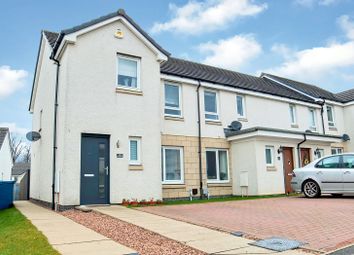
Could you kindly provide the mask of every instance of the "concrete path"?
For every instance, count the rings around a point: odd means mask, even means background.
[[[27,218],[31,221],[31,223],[47,237],[50,244],[63,255],[88,254],[122,255],[123,254],[137,254],[135,251],[91,230],[63,216],[48,209],[39,206],[27,201],[15,201],[15,207]]]
[[[159,234],[205,252],[209,254],[216,254],[220,255],[233,254],[270,254],[293,255],[306,254],[305,252],[297,250],[293,250],[285,252],[277,253],[271,250],[260,248],[248,244],[254,241],[244,238],[238,237],[225,233],[210,229],[179,221],[148,213],[120,206],[110,206],[106,207],[93,207],[93,210],[119,219],[128,222]]]

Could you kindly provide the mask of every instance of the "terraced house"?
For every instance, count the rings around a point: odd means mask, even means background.
[[[40,133],[41,138],[33,144],[32,159],[31,198],[61,208],[81,204],[97,204],[120,203],[124,199],[169,199],[204,196],[251,195],[284,193],[291,192],[289,176],[293,168],[304,165],[318,157],[333,153],[354,150],[354,144],[350,139],[354,134],[354,90],[335,94],[315,86],[264,73],[257,77],[174,58],[137,25],[122,9],[111,14],[58,33],[43,31],[41,39],[29,110],[33,115],[33,130]]]

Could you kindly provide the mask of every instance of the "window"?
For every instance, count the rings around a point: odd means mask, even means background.
[[[297,122],[296,117],[296,110],[295,105],[289,105],[290,116],[291,122],[292,125],[296,125]]]
[[[209,91],[205,91],[204,93],[204,97],[205,115],[205,119],[208,120],[217,120],[219,119],[217,105],[217,96],[216,92]]]
[[[140,165],[141,163],[141,138],[137,138],[135,137],[129,139],[129,164],[132,165]]]
[[[274,166],[274,146],[266,146],[265,149],[265,153],[266,165],[269,166]]]
[[[244,96],[238,95],[236,97],[237,113],[238,117],[240,118],[244,118],[246,117],[245,110],[245,100]]]
[[[315,159],[318,159],[323,157],[324,155],[324,149],[316,149],[315,154]]]
[[[317,127],[316,122],[316,113],[315,109],[309,109],[309,115],[310,125],[310,129],[316,131]]]
[[[338,148],[332,147],[331,150],[331,154],[334,155],[343,153],[343,148],[339,148],[338,146]]]
[[[334,110],[332,106],[328,105],[327,106],[327,111],[328,125],[329,127],[333,127],[335,126],[334,115]]]
[[[165,111],[164,109],[165,115],[176,116],[181,116],[181,86],[177,85],[169,84],[165,84]]]
[[[180,147],[163,147],[162,152],[162,169],[163,167],[162,179],[163,183],[178,184],[182,184],[183,182],[183,149]]]
[[[340,168],[340,158],[339,156],[335,156],[333,157],[329,157],[322,160],[318,163],[317,163],[316,167],[319,168]]]
[[[354,155],[344,155],[343,158],[343,167],[341,168],[349,168],[353,169],[354,167]]]
[[[228,182],[229,180],[228,165],[228,157],[227,150],[217,149],[207,149],[206,152],[206,160],[207,174],[208,182]]]
[[[141,59],[124,56],[118,55],[118,86],[127,87],[125,88],[139,89],[140,87],[140,60]]]

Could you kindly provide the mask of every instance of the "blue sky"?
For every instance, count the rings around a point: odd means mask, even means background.
[[[354,0],[275,0],[271,1],[259,0],[197,0],[193,1],[185,0],[172,1],[162,0],[147,1],[129,0],[62,0],[56,5],[53,1],[37,0],[3,0],[0,11],[0,125],[8,125],[17,133],[22,134],[31,129],[31,115],[27,112],[41,30],[59,31],[82,23],[122,8],[162,46],[176,57],[184,58],[254,75],[258,75],[262,72],[268,72],[315,84],[335,92],[354,88]]]

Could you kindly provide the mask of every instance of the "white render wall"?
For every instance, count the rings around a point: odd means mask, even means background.
[[[7,181],[11,180],[11,176],[13,163],[12,158],[9,140],[9,134],[7,134],[0,149],[0,181]]]
[[[53,61],[49,59],[51,52],[51,47],[43,36],[42,43],[42,50],[37,71],[39,75],[38,86],[35,97],[35,101],[33,109],[32,126],[32,131],[39,131],[40,127],[40,113],[42,109],[42,122],[41,139],[35,142],[32,142],[31,165],[31,174],[30,183],[31,187],[30,192],[30,197],[36,199],[44,201],[51,202],[52,187],[52,166],[53,140],[54,100],[55,82],[56,66]]]
[[[62,66],[66,81],[61,87],[61,101],[65,102],[65,106],[61,107],[59,117],[63,127],[59,132],[59,149],[64,154],[60,158],[59,168],[60,176],[60,204],[65,205],[80,204],[80,179],[81,133],[110,134],[110,203],[120,203],[122,199],[151,199],[161,199],[162,195],[160,160],[161,139],[160,108],[160,77],[159,64],[154,53],[143,44],[120,20],[78,37],[76,43],[69,45],[65,52]],[[141,57],[141,88],[144,96],[116,93],[117,62],[117,53]],[[142,144],[142,157],[143,171],[128,171],[128,136],[140,136]],[[124,39],[116,39],[113,34],[120,28],[124,33]],[[121,152],[124,156],[121,160],[115,156]],[[115,145],[119,141],[120,147]]]
[[[349,135],[351,140],[346,143],[348,152],[354,152],[354,104],[347,106],[344,109],[344,113],[345,129],[345,133]]]

